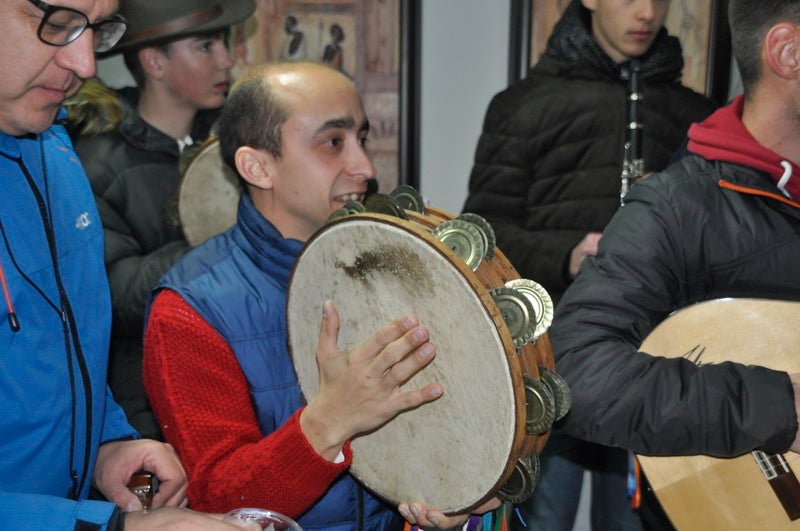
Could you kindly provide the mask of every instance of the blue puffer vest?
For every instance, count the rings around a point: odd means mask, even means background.
[[[190,252],[162,279],[159,288],[169,288],[179,293],[231,346],[248,381],[259,424],[263,434],[268,435],[282,425],[303,405],[300,388],[286,346],[285,298],[291,269],[303,245],[300,241],[284,238],[254,207],[248,196],[243,195],[238,208],[238,223],[229,231],[210,240]],[[318,529],[341,531],[360,529],[398,529],[403,526],[396,512],[370,495],[347,474],[331,485],[327,493],[297,521],[305,530]]]

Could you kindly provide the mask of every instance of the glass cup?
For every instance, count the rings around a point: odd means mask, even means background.
[[[302,528],[292,519],[282,514],[269,510],[254,508],[239,508],[229,512],[224,516],[223,521],[242,527],[252,528],[253,524],[260,525],[262,530],[267,531],[302,531]]]

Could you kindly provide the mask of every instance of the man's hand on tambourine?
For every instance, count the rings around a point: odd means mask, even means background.
[[[440,384],[433,383],[419,389],[403,390],[399,387],[425,367],[434,357],[435,349],[429,338],[428,330],[420,324],[415,316],[403,316],[383,326],[369,338],[349,351],[343,352],[338,349],[337,343],[340,324],[338,313],[330,300],[324,303],[320,338],[316,354],[320,377],[320,390],[300,415],[300,426],[306,437],[318,453],[327,459],[333,461],[346,441],[357,435],[381,425],[400,413],[437,399],[444,392]]]
[[[411,524],[423,527],[433,527],[441,529],[448,529],[460,526],[467,522],[470,514],[463,514],[450,516],[446,516],[440,511],[428,508],[423,502],[413,502],[400,504],[397,509],[403,517]],[[497,498],[493,498],[476,509],[472,514],[480,515],[497,508],[501,505],[501,501]]]

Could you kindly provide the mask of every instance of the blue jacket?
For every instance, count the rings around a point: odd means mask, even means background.
[[[116,514],[114,504],[87,500],[98,448],[104,441],[137,436],[108,392],[106,381],[107,359],[110,325],[110,299],[103,261],[103,232],[91,190],[67,135],[60,125],[35,136],[13,137],[0,133],[0,264],[6,282],[0,302],[0,516],[0,525],[20,529],[73,529],[80,520],[103,529]],[[8,316],[12,305],[20,324],[19,331],[13,331]]]
[[[265,436],[283,425],[303,404],[301,392],[287,348],[285,310],[286,294],[290,273],[303,244],[299,241],[284,238],[255,208],[247,195],[243,195],[239,204],[237,224],[229,231],[210,240],[190,252],[165,276],[160,285],[176,291],[223,337],[233,350],[248,382],[260,429]],[[327,493],[297,521],[305,529],[327,529],[341,531],[356,529],[389,529],[402,527],[396,511],[383,504],[366,492],[348,474],[331,485]]]

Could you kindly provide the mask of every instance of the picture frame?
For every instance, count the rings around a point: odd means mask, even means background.
[[[727,102],[731,60],[730,35],[727,19],[727,0],[672,0],[665,24],[670,34],[680,38],[684,56],[683,83],[720,104]],[[511,16],[509,58],[509,84],[526,77],[528,71],[545,51],[547,42],[553,27],[571,0],[511,0]]]
[[[256,11],[250,18],[234,27],[231,34],[231,48],[235,61],[232,77],[237,78],[259,63],[283,60],[308,60],[324,62],[340,70],[353,80],[361,96],[370,125],[368,148],[377,172],[378,190],[387,193],[402,183],[415,186],[419,168],[419,119],[417,114],[419,65],[419,5],[413,0],[256,0]]]

